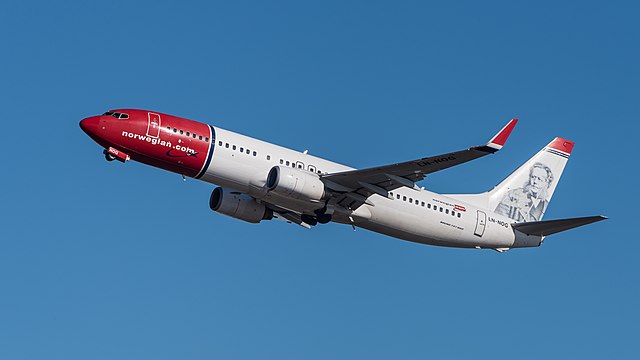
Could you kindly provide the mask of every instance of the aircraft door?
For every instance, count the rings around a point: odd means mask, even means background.
[[[159,114],[149,112],[148,115],[148,119],[147,136],[156,138],[159,137],[161,124],[161,119]]]
[[[478,210],[477,213],[477,222],[474,234],[477,236],[482,237],[484,233],[486,225],[486,213],[482,211]]]

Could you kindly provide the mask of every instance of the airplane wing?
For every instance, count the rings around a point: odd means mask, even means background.
[[[373,194],[389,197],[388,191],[404,186],[417,189],[415,182],[422,180],[428,174],[464,163],[496,152],[502,148],[519,119],[512,119],[486,144],[473,147],[468,149],[435,156],[422,158],[410,161],[366,169],[354,170],[324,175],[320,178],[328,188],[339,194],[338,204],[349,209],[355,209],[365,203],[367,198]]]

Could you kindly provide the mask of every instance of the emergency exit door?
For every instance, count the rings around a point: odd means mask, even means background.
[[[484,233],[486,225],[486,213],[482,211],[478,210],[477,213],[477,222],[474,234],[477,236],[482,237]]]

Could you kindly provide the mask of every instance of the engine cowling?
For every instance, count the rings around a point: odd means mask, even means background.
[[[273,211],[269,209],[262,203],[257,202],[255,198],[243,193],[226,189],[221,187],[217,187],[213,191],[210,198],[210,207],[212,210],[227,216],[252,223],[258,223],[262,220],[269,220],[273,218]]]
[[[325,188],[324,184],[319,178],[317,174],[293,168],[278,166],[274,166],[270,171],[267,177],[266,185],[269,190],[279,195],[289,197],[300,200],[309,201],[320,201],[325,195]]]

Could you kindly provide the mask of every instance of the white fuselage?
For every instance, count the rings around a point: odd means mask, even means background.
[[[409,241],[440,246],[500,249],[539,246],[542,240],[541,236],[529,236],[513,230],[510,224],[514,221],[507,217],[456,199],[422,189],[416,190],[404,186],[391,192],[392,199],[375,194],[369,197],[370,204],[364,204],[352,213],[336,214],[335,221],[345,223],[351,223],[355,226]],[[311,214],[324,204],[300,201],[281,197],[265,190],[265,183],[269,170],[275,166],[290,166],[304,171],[330,173],[354,170],[350,167],[222,129],[215,126],[216,135],[212,159],[201,180],[249,194],[256,198],[296,212]]]

